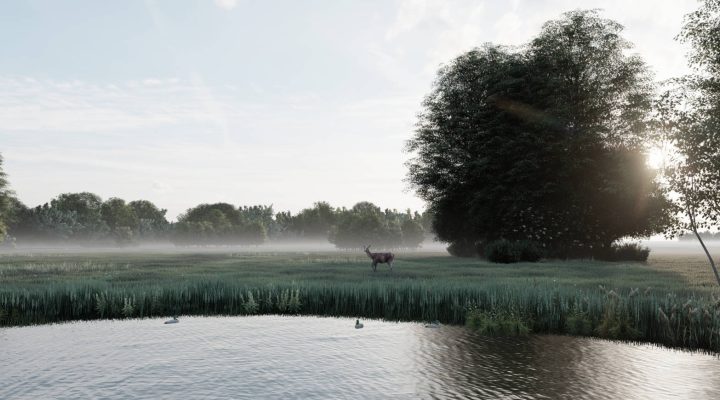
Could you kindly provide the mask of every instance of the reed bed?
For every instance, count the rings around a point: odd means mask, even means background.
[[[222,315],[287,314],[377,318],[395,321],[438,321],[450,324],[467,324],[489,334],[528,333],[550,333],[600,337],[610,339],[653,343],[674,347],[720,352],[720,294],[703,282],[686,290],[674,280],[679,277],[654,270],[648,265],[620,265],[608,263],[524,265],[502,268],[476,261],[465,261],[442,257],[408,257],[396,272],[383,271],[373,274],[362,259],[333,255],[307,254],[254,257],[243,254],[241,260],[233,256],[174,258],[129,256],[114,263],[86,260],[75,262],[31,259],[9,260],[0,265],[0,326],[16,326],[78,320],[154,317],[176,315]],[[659,286],[654,288],[628,285],[637,282],[636,273]],[[617,276],[608,273],[620,269]]]

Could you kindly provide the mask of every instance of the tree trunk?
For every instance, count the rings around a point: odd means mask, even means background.
[[[693,216],[689,209],[688,211],[691,223],[691,227],[694,233],[701,245],[708,259],[715,276],[719,286],[720,284],[720,276],[711,255],[708,250],[697,230],[695,223],[694,214]]]

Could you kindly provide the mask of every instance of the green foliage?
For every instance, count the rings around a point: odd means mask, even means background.
[[[2,155],[0,153],[0,243],[4,240],[7,232],[7,228],[11,218],[10,214],[12,210],[11,198],[13,198],[12,193],[8,188],[7,176],[2,167],[3,161]]]
[[[257,302],[255,300],[252,291],[248,291],[247,294],[247,300],[244,302],[243,307],[244,311],[248,314],[254,314],[258,312],[259,306]]]
[[[110,229],[102,219],[100,210],[102,205],[101,199],[93,193],[66,193],[60,195],[49,203],[29,209],[23,206],[18,206],[18,217],[12,227],[12,232],[20,241],[27,240],[59,240],[63,241],[72,240],[95,240],[104,239],[110,233]]]
[[[261,221],[254,221],[245,226],[244,232],[242,233],[242,237],[245,243],[256,245],[261,244],[265,242],[267,238],[267,234],[265,226],[263,225]]]
[[[594,249],[594,258],[598,260],[609,261],[633,261],[646,262],[651,250],[636,243],[624,243],[622,244],[614,244],[607,248],[602,248]]]
[[[272,209],[259,206],[238,208],[226,203],[217,203],[213,204],[202,204],[190,209],[178,218],[178,222],[174,226],[173,235],[170,239],[177,245],[216,245],[261,244],[267,239],[267,231],[262,219],[267,216],[272,216]]]
[[[255,225],[249,229],[255,232],[248,235],[256,240],[255,244],[259,244],[265,241],[269,237],[277,237],[280,231],[284,230],[285,228],[279,225],[274,218],[273,206],[257,205],[251,206],[240,206],[238,209],[242,220],[249,225]]]
[[[95,306],[94,308],[97,313],[100,317],[100,318],[104,318],[106,315],[110,315],[109,308],[109,302],[107,298],[107,294],[105,292],[101,293],[95,293],[94,298],[95,302]]]
[[[295,216],[289,216],[288,226],[288,230],[303,238],[310,239],[319,239],[326,240],[332,229],[337,223],[337,211],[326,202],[315,202],[312,208],[307,208],[302,210]]]
[[[399,225],[390,212],[384,214],[380,208],[370,202],[361,202],[356,204],[349,210],[343,209],[338,212],[337,219],[337,224],[332,230],[329,237],[329,241],[339,248],[360,248],[366,245],[373,245],[377,247],[394,248],[400,247],[402,243],[402,233]]]
[[[483,245],[480,243],[473,243],[466,240],[461,239],[452,242],[447,248],[448,253],[454,256],[459,257],[475,257],[479,254],[478,247]]]
[[[11,233],[22,242],[37,240],[42,241],[80,241],[90,243],[111,240],[122,246],[134,243],[138,239],[159,238],[165,236],[169,225],[164,216],[166,210],[159,210],[153,203],[143,200],[134,201],[127,204],[120,198],[111,198],[104,202],[95,194],[84,192],[82,193],[66,193],[60,195],[49,203],[29,209],[14,198],[12,204]]]
[[[569,313],[566,319],[566,323],[565,328],[566,332],[572,335],[581,336],[590,336],[593,332],[593,321],[589,317],[588,313],[578,309],[575,309]]]
[[[518,260],[522,262],[537,262],[544,256],[544,252],[542,248],[536,242],[528,240],[522,240],[514,243],[515,249],[518,254]]]
[[[26,206],[13,195],[9,195],[7,198],[7,206],[4,212],[0,212],[9,233],[13,236],[17,236],[19,231],[20,232],[27,227],[25,226],[29,210]]]
[[[48,211],[50,215],[63,215],[68,226],[73,229],[65,231],[69,233],[69,239],[88,240],[101,238],[105,236],[109,230],[101,215],[102,201],[100,197],[92,193],[86,192],[79,193],[67,193],[61,194],[56,198],[51,201],[49,207],[42,207],[45,209],[37,211]],[[45,224],[41,225],[45,230],[53,232],[55,225],[49,224]]]
[[[644,63],[638,57],[628,55],[629,43],[621,37],[622,25],[602,18],[594,11],[573,11],[545,24],[539,34],[526,46],[514,49],[488,45],[459,56],[440,70],[432,92],[425,99],[414,138],[408,142],[408,149],[416,156],[408,163],[410,180],[435,216],[433,228],[441,240],[456,244],[453,253],[464,254],[476,243],[485,243],[502,238],[512,241],[531,240],[541,244],[554,257],[589,256],[593,247],[608,245],[621,237],[650,235],[662,231],[667,223],[670,206],[656,179],[656,173],[646,165],[642,147],[648,131],[653,85]]]
[[[122,315],[126,318],[131,318],[135,313],[134,299],[129,297],[127,297],[123,299]]]
[[[493,241],[487,244],[484,249],[484,255],[489,261],[497,263],[513,263],[519,261],[519,255],[513,243],[504,239]]]
[[[689,60],[692,65],[701,70],[704,69],[708,74],[710,79],[716,79],[720,73],[720,40],[717,39],[720,35],[720,0],[703,0],[701,6],[695,11],[685,16],[685,24],[678,37],[682,42],[689,43],[693,49]]]
[[[484,255],[489,261],[497,263],[532,262],[537,262],[542,258],[543,254],[542,248],[536,243],[531,241],[519,241],[513,242],[503,239],[489,242],[484,248]]]
[[[126,203],[123,199],[111,198],[104,202],[96,195],[87,192],[61,194],[49,203],[29,209],[12,196],[5,198],[0,187],[0,206],[7,205],[5,209],[0,208],[0,229],[9,226],[10,233],[22,242],[39,241],[66,241],[81,240],[89,243],[114,241],[116,245],[125,246],[145,241],[169,240],[174,244],[183,246],[228,245],[259,245],[270,239],[310,239],[337,240],[337,246],[343,248],[355,248],[368,243],[395,248],[417,248],[426,236],[421,223],[427,223],[428,215],[412,214],[408,209],[404,214],[387,208],[384,212],[371,203],[361,202],[351,209],[336,209],[324,202],[315,203],[313,209],[305,209],[295,216],[288,212],[274,213],[272,206],[258,205],[236,207],[227,203],[201,204],[180,215],[177,223],[170,224],[165,217],[167,210],[159,208],[148,200],[137,200]]]
[[[166,218],[167,209],[159,209],[156,205],[149,201],[145,200],[136,200],[128,203],[128,205],[133,211],[138,220],[135,232],[136,236],[141,239],[160,239],[165,237],[169,230],[169,223]]]
[[[300,299],[300,293],[299,289],[295,289],[295,291],[289,290],[290,294],[289,300],[287,304],[287,310],[292,313],[298,313],[301,311],[302,303]]]
[[[134,208],[126,204],[124,200],[117,198],[110,198],[102,204],[100,211],[103,222],[108,226],[111,235],[118,244],[123,245],[127,245],[133,243],[133,232],[137,231],[139,220],[135,213]]]
[[[124,200],[117,198],[110,198],[101,205],[100,212],[101,216],[106,225],[110,228],[111,231],[120,227],[126,227],[132,230],[136,228],[138,223],[138,218],[133,208],[126,204]]]

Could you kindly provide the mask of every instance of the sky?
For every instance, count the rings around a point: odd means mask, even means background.
[[[511,0],[507,1],[435,0],[300,1],[248,0],[132,0],[111,2],[87,0],[7,0],[0,3],[0,130],[0,150],[12,188],[28,207],[44,203],[61,193],[91,191],[104,198],[147,199],[168,210],[170,219],[199,203],[226,202],[237,205],[272,204],[276,211],[298,211],[318,201],[349,207],[359,201],[371,201],[383,208],[422,210],[424,205],[407,184],[405,142],[412,136],[423,97],[429,93],[439,66],[485,42],[519,46],[535,36],[544,22],[573,9],[602,9],[602,15],[624,24],[626,35],[660,80],[687,73],[684,48],[674,40],[682,25],[683,15],[697,8],[697,0]]]

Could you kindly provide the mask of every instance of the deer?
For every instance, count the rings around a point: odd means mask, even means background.
[[[387,263],[390,268],[391,273],[392,271],[392,264],[394,260],[394,254],[390,252],[384,253],[373,253],[369,251],[371,245],[367,245],[365,248],[365,252],[372,260],[372,268],[375,273],[377,269],[377,264],[382,263]]]

